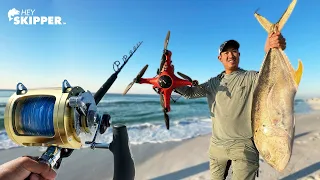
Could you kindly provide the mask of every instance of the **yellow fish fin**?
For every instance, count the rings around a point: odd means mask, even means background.
[[[301,77],[302,77],[303,69],[303,65],[301,60],[299,58],[298,63],[298,67],[296,71],[295,72],[295,77],[294,77],[297,87],[300,83]]]

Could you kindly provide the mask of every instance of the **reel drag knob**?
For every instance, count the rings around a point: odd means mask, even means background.
[[[109,126],[110,128],[110,122],[111,116],[108,114],[103,114],[101,121],[100,128],[99,130],[100,134],[106,133],[104,132],[106,131]]]

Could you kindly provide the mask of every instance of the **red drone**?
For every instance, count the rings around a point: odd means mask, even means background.
[[[168,31],[165,41],[164,45],[164,49],[160,65],[160,72],[158,68],[157,75],[153,78],[142,78],[143,75],[148,67],[148,65],[145,66],[134,79],[127,87],[122,95],[125,95],[133,85],[134,83],[145,84],[152,84],[154,89],[160,96],[160,103],[163,108],[164,115],[165,119],[165,123],[168,130],[169,128],[169,117],[166,112],[170,112],[170,101],[172,90],[173,92],[175,88],[183,86],[188,86],[196,85],[198,81],[194,81],[189,77],[179,72],[177,72],[183,79],[178,78],[174,73],[174,67],[172,64],[171,58],[172,52],[167,49],[168,44],[170,36],[170,31]]]

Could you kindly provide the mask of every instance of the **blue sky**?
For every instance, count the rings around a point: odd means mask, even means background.
[[[223,67],[217,58],[219,45],[224,41],[230,39],[237,39],[241,45],[240,49],[241,55],[240,66],[245,69],[259,70],[264,56],[263,49],[267,34],[254,17],[253,13],[258,7],[260,13],[272,22],[276,22],[292,0],[245,0],[239,1],[233,0],[221,1],[204,0],[200,1],[182,0],[171,1],[167,0],[158,1],[142,0],[131,1],[127,0],[95,0],[87,1],[83,0],[71,1],[53,0],[43,1],[39,0],[23,1],[14,0],[10,1],[1,0],[0,9],[0,58],[1,62],[0,81],[0,89],[13,89],[19,81],[31,88],[61,86],[62,80],[67,79],[71,85],[78,85],[91,91],[96,91],[113,72],[113,61],[119,60],[131,50],[136,43],[143,40],[143,43],[119,75],[109,93],[121,93],[146,63],[150,66],[143,77],[154,77],[159,66],[164,41],[167,31],[171,31],[169,48],[173,53],[172,57],[176,70],[187,74],[194,79],[203,82],[223,71]],[[287,41],[286,53],[295,69],[300,57],[304,65],[304,72],[297,96],[306,97],[320,95],[320,64],[317,56],[320,39],[318,34],[320,11],[320,1],[316,0],[303,1],[299,0],[282,32]],[[7,13],[11,8],[22,9],[35,9],[35,15],[42,16],[61,16],[66,25],[61,26],[43,25],[16,25],[8,21]],[[141,85],[135,84],[128,93],[154,93],[150,85]]]

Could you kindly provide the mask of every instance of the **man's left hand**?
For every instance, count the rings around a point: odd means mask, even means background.
[[[51,180],[55,179],[56,175],[57,175],[55,171],[48,166],[47,164],[41,163],[35,160],[36,159],[38,158],[34,157],[28,157],[24,156],[26,157],[21,157],[0,165],[0,179],[7,180],[24,180],[28,178],[32,180],[38,179],[37,180],[43,179],[47,180]]]
[[[280,49],[285,50],[286,48],[286,40],[282,35],[280,32],[276,32],[278,33],[273,33],[269,34],[267,39],[266,41],[265,48],[265,52],[268,52],[270,48],[282,48]]]

